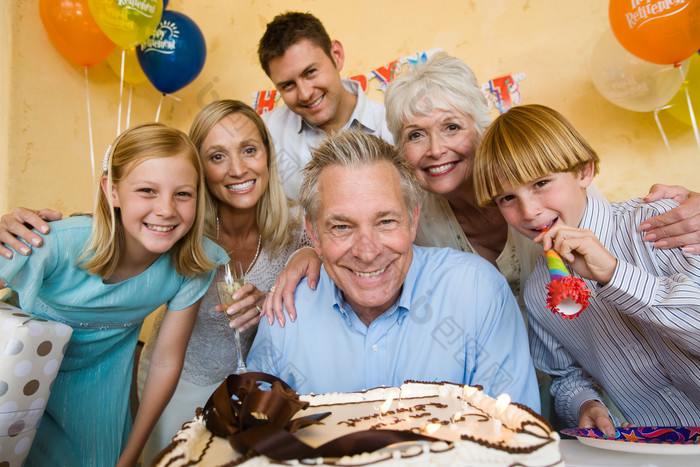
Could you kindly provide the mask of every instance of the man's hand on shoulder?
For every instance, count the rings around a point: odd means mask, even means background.
[[[639,231],[644,232],[643,240],[654,243],[655,248],[664,249],[681,247],[685,253],[700,254],[700,193],[692,192],[681,186],[671,186],[656,184],[651,187],[649,194],[644,198],[644,202],[652,202],[661,199],[672,199],[678,202],[679,206],[667,212],[648,219],[639,226]]]
[[[45,234],[49,232],[48,221],[60,220],[63,217],[61,213],[49,209],[37,210],[32,210],[27,208],[17,207],[12,213],[4,215],[0,219],[0,254],[8,258],[12,258],[13,252],[10,247],[24,255],[29,255],[31,251],[29,247],[19,239],[23,239],[28,243],[35,246],[41,246],[42,238],[30,230],[34,228]]]
[[[296,251],[289,259],[287,264],[278,276],[273,287],[269,291],[262,308],[262,314],[266,315],[270,324],[274,322],[275,317],[282,328],[285,323],[284,308],[288,311],[291,321],[295,320],[297,314],[294,304],[294,293],[299,282],[305,277],[310,288],[315,291],[320,275],[321,261],[314,249],[306,247]]]

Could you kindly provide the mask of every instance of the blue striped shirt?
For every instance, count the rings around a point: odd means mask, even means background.
[[[579,228],[590,229],[619,261],[612,280],[604,286],[585,280],[592,292],[589,308],[571,322],[545,308],[546,293],[545,286],[549,281],[546,260],[540,258],[526,286],[525,298],[528,311],[531,352],[536,366],[554,377],[552,393],[556,401],[556,411],[572,426],[577,425],[580,405],[588,399],[600,398],[599,387],[604,389],[628,421],[638,425],[700,426],[700,257],[684,253],[679,249],[661,250],[644,241],[637,228],[644,220],[675,207],[676,203],[666,200],[646,204],[639,199],[620,203],[608,203],[589,197],[586,210]]]

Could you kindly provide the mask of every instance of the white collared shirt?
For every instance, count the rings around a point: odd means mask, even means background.
[[[327,135],[323,130],[306,122],[285,105],[264,114],[263,118],[273,139],[277,155],[277,161],[280,175],[280,179],[287,197],[298,201],[301,184],[303,179],[302,170],[311,159],[310,148],[316,147],[321,144]],[[388,142],[393,144],[393,139],[386,125],[384,105],[366,97],[362,91],[358,82],[350,79],[344,78],[342,82],[346,90],[357,96],[357,103],[349,120],[342,129],[357,129],[369,134],[375,135]]]

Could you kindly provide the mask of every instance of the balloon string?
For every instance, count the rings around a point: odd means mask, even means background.
[[[94,149],[93,146],[93,138],[91,120],[91,110],[89,94],[88,67],[84,67],[85,71],[86,98],[87,100],[87,113],[88,127],[89,141],[90,157],[93,180],[95,177]]]
[[[673,155],[671,148],[658,116],[660,111],[668,108],[671,106],[665,106],[654,109],[654,117],[658,128],[661,134],[663,140],[670,154]]]
[[[156,123],[159,121],[159,117],[164,99],[165,97],[170,98],[175,100],[179,102],[182,100],[176,96],[172,94],[168,94],[164,93],[161,96],[156,115],[155,121]]]
[[[165,97],[165,93],[164,92],[161,96],[157,110],[155,120],[156,124],[159,120],[159,117],[163,101],[164,97]]]
[[[695,137],[698,148],[700,151],[700,135],[699,135],[697,123],[695,118],[694,111],[691,100],[688,90],[688,86],[684,86],[685,88],[685,92],[692,125],[694,132]]]
[[[131,110],[132,98],[133,85],[130,84],[128,101],[127,112],[126,120],[126,124],[125,128],[128,129],[130,124],[130,114]]]
[[[118,118],[117,137],[121,132],[121,113],[122,109],[123,89],[124,78],[125,58],[125,53],[126,49],[122,49],[121,60],[120,84],[119,102],[118,109]]]

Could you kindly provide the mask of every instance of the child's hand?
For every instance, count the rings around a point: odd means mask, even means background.
[[[540,243],[545,251],[554,248],[571,269],[582,277],[599,283],[603,285],[608,283],[612,278],[617,265],[617,259],[609,253],[595,235],[590,230],[574,228],[557,223],[549,231],[541,233],[534,239],[535,243]]]
[[[578,428],[596,428],[604,433],[607,438],[615,438],[616,432],[613,422],[605,405],[596,400],[588,400],[582,404],[579,410],[579,423]]]

